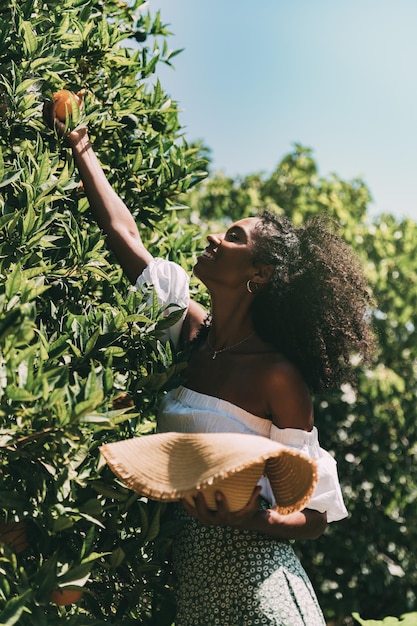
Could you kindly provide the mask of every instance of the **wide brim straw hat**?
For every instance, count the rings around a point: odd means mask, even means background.
[[[103,445],[100,450],[109,467],[124,484],[135,492],[154,500],[170,502],[184,498],[194,505],[193,496],[203,491],[209,509],[216,509],[215,492],[220,491],[225,495],[231,511],[239,510],[246,505],[259,479],[264,475],[268,478],[276,501],[275,508],[283,515],[303,509],[311,496],[317,481],[316,463],[298,451],[261,436],[239,433],[183,433],[169,432],[128,439]]]

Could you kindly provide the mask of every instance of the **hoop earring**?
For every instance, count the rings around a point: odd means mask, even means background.
[[[256,291],[253,290],[251,286],[251,279],[248,279],[247,283],[246,284],[246,288],[249,293],[253,295]]]

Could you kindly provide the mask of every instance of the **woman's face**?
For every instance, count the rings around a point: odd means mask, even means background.
[[[229,227],[225,234],[211,234],[207,236],[208,245],[204,251],[198,258],[193,270],[195,275],[210,288],[216,284],[226,286],[232,289],[238,287],[246,288],[246,282],[253,277],[256,272],[256,267],[253,260],[253,233],[259,218],[252,217],[240,220]]]

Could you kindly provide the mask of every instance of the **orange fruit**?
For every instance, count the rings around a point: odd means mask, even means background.
[[[75,106],[79,108],[81,103],[81,98],[77,94],[65,89],[63,89],[53,93],[54,109],[55,115],[60,121],[65,122],[67,113],[70,117]]]
[[[0,522],[0,542],[9,546],[14,552],[19,553],[23,551],[28,547],[28,543],[26,531],[26,524],[22,521],[17,522],[7,522],[9,523]]]
[[[134,405],[133,399],[127,394],[125,393],[121,393],[121,394],[114,398],[113,401],[112,408],[116,410],[126,408],[133,407]]]
[[[50,598],[51,602],[59,606],[65,606],[76,603],[80,600],[83,594],[83,589],[74,589],[58,588],[53,590],[50,594]]]

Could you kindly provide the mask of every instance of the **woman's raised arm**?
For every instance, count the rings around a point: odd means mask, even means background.
[[[87,128],[82,128],[68,134],[67,139],[68,143],[72,149],[75,159],[91,209],[98,224],[106,235],[109,248],[114,252],[121,266],[129,280],[133,283],[153,258],[144,246],[135,221],[126,205],[113,189],[108,181],[90,143]]]

